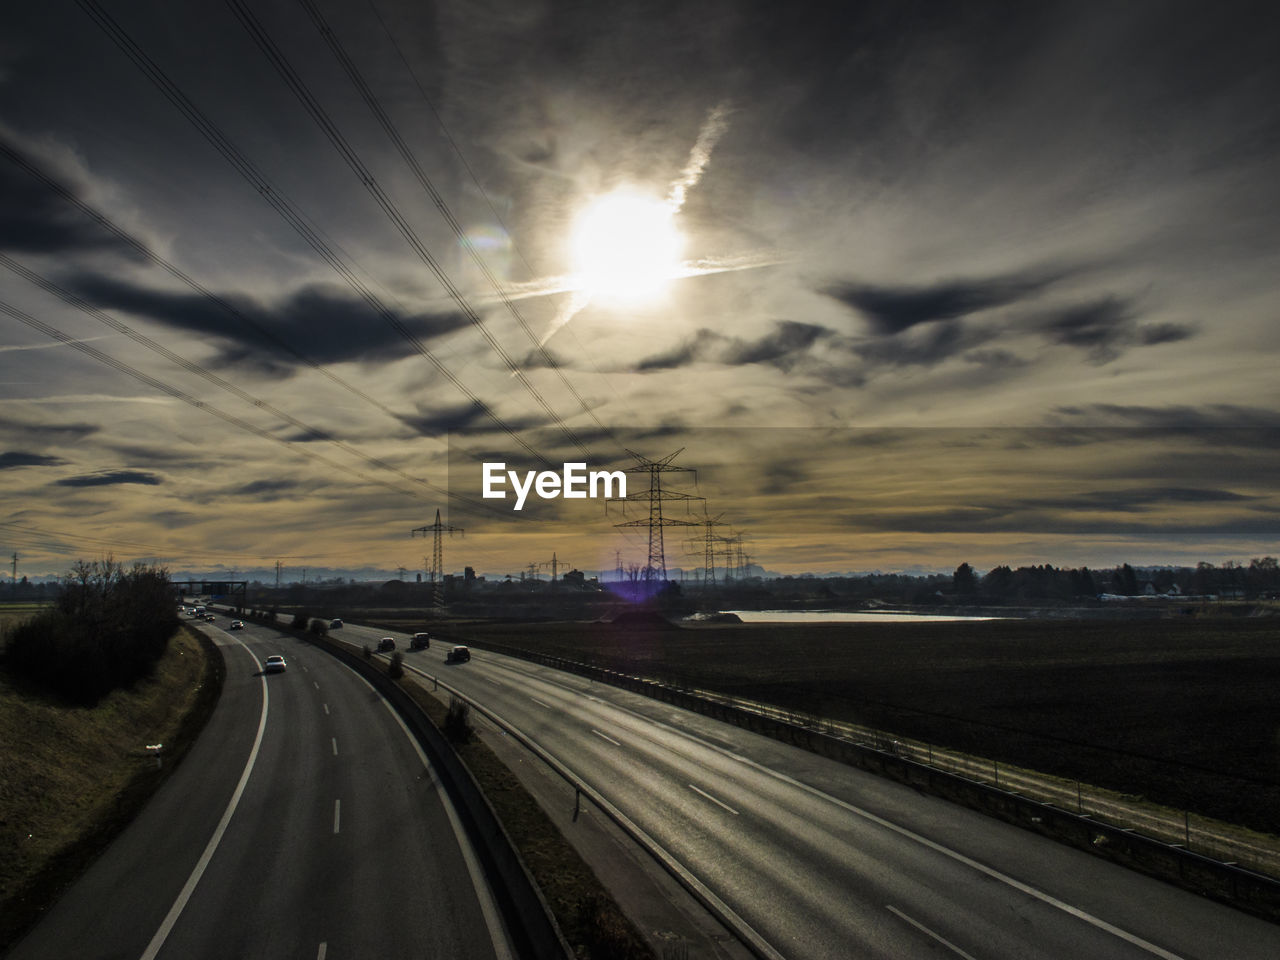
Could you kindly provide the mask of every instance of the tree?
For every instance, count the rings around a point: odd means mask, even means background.
[[[977,592],[978,584],[978,579],[972,567],[966,561],[956,569],[953,575],[953,586],[955,593],[963,595],[971,595]]]

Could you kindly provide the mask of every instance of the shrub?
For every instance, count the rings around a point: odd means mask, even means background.
[[[456,698],[451,698],[445,718],[443,730],[447,738],[454,743],[464,744],[470,742],[474,733],[470,720],[470,709],[467,703]]]
[[[328,622],[318,618],[314,618],[310,622],[308,629],[311,634],[322,637],[327,636],[329,628]]]
[[[92,703],[111,690],[129,685],[150,672],[179,626],[167,572],[161,568],[136,564],[129,570],[110,559],[90,562],[78,561],[64,579],[63,590],[56,603],[14,630],[5,651],[6,661],[14,670],[41,682],[76,702]]]
[[[309,615],[302,611],[298,611],[293,616],[290,626],[294,629],[306,629],[309,619]]]
[[[390,658],[388,666],[388,676],[393,680],[398,680],[402,679],[405,673],[403,665],[403,655],[397,651]]]

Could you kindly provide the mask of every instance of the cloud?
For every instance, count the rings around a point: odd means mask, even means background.
[[[1220,435],[1222,431],[1280,431],[1280,412],[1268,408],[1230,404],[1209,404],[1202,406],[1175,405],[1155,406],[1098,403],[1055,407],[1053,412],[1055,421],[1099,427],[1129,427],[1147,430],[1190,432],[1202,434],[1207,440]]]
[[[819,292],[855,309],[867,319],[874,334],[885,336],[894,335],[923,323],[961,318],[978,312],[1028,299],[1037,295],[1062,275],[1000,277],[968,281],[954,280],[927,286],[893,286],[838,282],[822,288]]]
[[[57,457],[23,452],[15,451],[0,453],[0,470],[28,466],[52,466],[66,464],[65,460]]]
[[[314,284],[292,291],[269,307],[236,294],[221,297],[249,320],[318,363],[384,361],[398,359],[414,350],[395,327],[363,300],[335,286]],[[150,318],[177,329],[214,336],[223,342],[222,363],[246,362],[275,373],[285,373],[298,362],[205,296],[146,288],[97,274],[81,274],[70,283],[75,292],[103,308],[122,310]],[[421,339],[431,339],[467,326],[471,321],[459,311],[408,314],[392,311],[393,319]]]
[[[122,470],[101,472],[94,474],[63,478],[55,481],[56,485],[71,487],[85,487],[132,484],[151,485],[158,485],[162,483],[162,479],[158,475],[145,471]]]
[[[0,250],[34,254],[57,254],[111,250],[139,260],[140,255],[134,248],[79,212],[53,189],[22,169],[20,165],[29,165],[37,169],[43,168],[27,151],[22,150],[0,133]]]
[[[478,403],[468,402],[451,406],[438,406],[426,409],[419,405],[417,414],[398,414],[397,418],[417,434],[433,436],[445,433],[489,433],[500,429],[488,415],[484,406]],[[541,421],[533,416],[521,419],[504,418],[503,423],[515,432],[525,431],[541,425]]]
[[[788,320],[774,321],[773,330],[756,339],[730,338],[708,328],[701,328],[691,337],[674,348],[641,360],[634,369],[639,372],[679,368],[700,360],[707,360],[729,366],[764,364],[787,372],[800,362],[816,342],[834,336],[833,331],[823,326]]]

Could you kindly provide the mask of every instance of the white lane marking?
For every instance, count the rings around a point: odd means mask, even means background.
[[[334,756],[338,756],[338,747],[337,743],[336,738],[331,738],[333,754]]]
[[[317,960],[325,960],[327,952],[327,942],[320,942],[317,955]]]
[[[715,797],[705,791],[690,783],[688,785],[692,790],[736,816],[740,815],[738,811],[732,807]]]
[[[340,799],[335,799],[333,825],[333,832],[335,835],[340,833]]]
[[[504,686],[501,682],[485,676],[481,678],[497,686]]]
[[[1171,952],[1068,903],[899,825],[780,772],[702,740],[682,729],[649,717],[616,702],[608,705],[656,727],[697,742],[716,752],[742,762],[747,766],[797,788],[922,845],[1102,930],[1165,960],[1186,960],[1181,956]],[[591,695],[585,698],[604,703]],[[568,684],[555,684],[568,689]]]
[[[914,919],[906,915],[891,905],[886,905],[886,909],[894,914],[909,924],[940,943],[965,960],[976,960],[972,956]]]
[[[323,706],[324,711],[326,715],[329,715],[330,713],[329,707],[327,703],[324,703]]]
[[[590,727],[591,732],[599,737],[616,746],[621,746],[620,742],[610,737],[598,730]]]
[[[313,684],[317,690],[319,689],[319,685],[318,682],[314,681],[313,680]]]
[[[419,743],[390,702],[378,694],[385,708],[403,732],[420,761],[440,799],[456,838],[493,944],[495,960],[516,960],[511,948],[510,937],[476,854],[470,843],[453,804]],[[373,693],[378,693],[369,682],[352,668],[348,667],[352,674]]]
[[[303,671],[305,672],[309,672],[309,668],[308,668],[305,666],[303,666]]]
[[[261,664],[251,650],[237,636],[236,641],[248,652],[258,669],[262,695],[261,715],[255,739],[242,774],[225,811],[206,847],[188,879],[143,954],[140,960],[154,960],[193,893],[219,844],[239,803],[257,758],[267,722],[269,698],[265,675]]]
[[[554,709],[551,705],[535,697],[529,697],[532,701],[547,709]]]

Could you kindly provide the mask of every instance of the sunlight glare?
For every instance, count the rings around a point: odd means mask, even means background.
[[[680,269],[683,240],[674,223],[672,206],[662,200],[631,191],[618,191],[595,199],[578,217],[572,234],[572,252],[574,271],[581,288],[595,299],[633,304],[655,299],[661,295]]]

